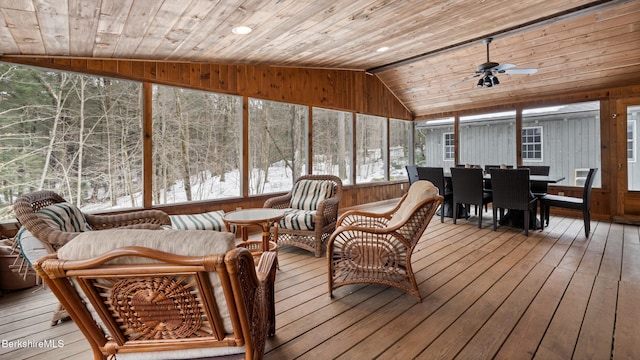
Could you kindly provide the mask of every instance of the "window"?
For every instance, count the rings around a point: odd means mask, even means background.
[[[11,210],[14,199],[19,195],[41,188],[53,190],[85,211],[90,212],[109,209],[142,206],[142,179],[141,84],[137,82],[5,64],[0,64],[0,129],[0,171],[2,182],[0,196],[0,219],[14,218]]]
[[[254,195],[277,192],[289,191],[292,187],[295,179],[302,175],[307,174],[308,142],[308,107],[304,106],[264,100],[260,99],[249,99],[249,175],[249,194]]]
[[[365,183],[379,181],[384,181],[386,178],[386,166],[387,162],[386,155],[386,130],[386,118],[376,116],[357,114],[356,121],[356,183]]]
[[[163,204],[234,197],[241,197],[241,146],[242,98],[238,97],[176,87],[154,85],[153,93],[153,204]]]
[[[353,114],[349,112],[336,111],[318,108],[313,108],[313,139],[312,143],[313,163],[313,173],[320,174],[330,174],[340,177],[344,184],[352,184],[353,155]]]
[[[522,129],[522,157],[523,161],[542,161],[542,127],[538,126],[539,127],[528,127]]]
[[[447,169],[454,165],[455,153],[454,132],[454,118],[444,118],[418,122],[415,124],[414,137],[414,163],[419,166],[442,167]]]
[[[640,191],[640,165],[637,161],[637,150],[635,145],[637,137],[636,126],[637,122],[640,118],[640,105],[633,105],[631,106],[627,106],[627,155],[628,159],[627,168],[627,189],[630,191]]]
[[[636,151],[635,147],[636,129],[636,120],[628,120],[627,125],[627,152],[628,162],[636,162]]]
[[[406,179],[406,173],[405,166],[409,164],[409,153],[411,141],[410,137],[412,129],[412,122],[408,121],[393,119],[389,119],[389,154],[390,180],[401,179]]]
[[[449,133],[444,133],[443,136],[443,153],[444,155],[443,159],[444,161],[453,160],[455,159],[455,137],[453,132]]]

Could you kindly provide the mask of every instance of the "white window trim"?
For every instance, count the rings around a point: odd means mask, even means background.
[[[443,161],[451,161],[455,160],[455,143],[453,144],[454,150],[454,156],[451,158],[447,158],[447,135],[453,135],[455,140],[455,137],[454,132],[446,132],[444,133],[443,134],[443,143],[442,141],[443,147]]]
[[[632,133],[631,139],[627,138],[627,145],[628,145],[630,141],[632,145],[632,157],[627,159],[628,163],[633,163],[637,162],[637,150],[636,141],[637,135],[636,120],[628,120],[628,124],[632,125],[631,133]]]
[[[538,159],[524,158],[524,155],[522,159],[522,160],[528,162],[543,162],[544,160],[544,143],[543,139],[544,139],[543,133],[544,129],[542,126],[532,126],[528,127],[523,127],[522,129],[523,131],[529,129],[540,129],[540,149],[541,147],[540,154],[540,158]],[[521,146],[523,146],[526,144],[537,144],[535,143],[526,143],[523,141]],[[522,139],[522,135],[521,133],[521,137]]]

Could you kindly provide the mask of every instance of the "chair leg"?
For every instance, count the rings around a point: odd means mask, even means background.
[[[590,232],[590,212],[587,210],[583,210],[584,225],[585,231],[585,235],[588,239]]]
[[[456,222],[458,214],[458,204],[454,202],[453,203],[453,224],[456,224]]]
[[[525,210],[524,213],[524,224],[525,236],[528,236],[529,230],[530,216],[530,212],[529,210]]]
[[[445,209],[444,202],[442,202],[440,206],[441,219],[441,223],[444,223],[444,217]]]
[[[549,223],[549,218],[550,208],[549,206],[545,206],[545,216],[546,224],[548,227]]]
[[[478,217],[478,226],[481,230],[482,226],[482,212],[481,210],[479,216],[477,213],[477,207],[478,207],[476,204],[476,214]],[[480,207],[482,211],[482,204]]]
[[[497,221],[498,211],[496,207],[493,207],[493,230],[496,231],[497,229]]]

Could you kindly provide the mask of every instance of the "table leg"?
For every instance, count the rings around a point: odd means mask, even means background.
[[[262,228],[262,248],[263,252],[269,250],[269,239],[271,223],[270,221],[267,221],[261,224]]]

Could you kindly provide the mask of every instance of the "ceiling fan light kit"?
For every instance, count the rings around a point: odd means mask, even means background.
[[[489,45],[492,41],[494,39],[490,37],[482,40],[482,41],[486,46],[487,59],[485,63],[479,65],[474,75],[461,81],[462,82],[476,77],[481,76],[477,83],[477,88],[498,86],[500,82],[495,74],[533,74],[537,72],[537,69],[533,68],[523,68],[517,69],[515,64],[499,64],[499,63],[490,61],[489,50]]]

